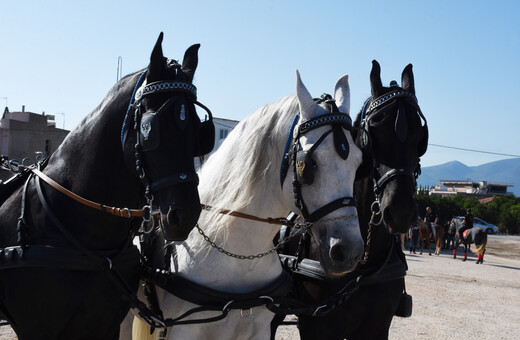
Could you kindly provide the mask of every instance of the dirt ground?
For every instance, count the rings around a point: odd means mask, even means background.
[[[413,298],[413,315],[409,318],[394,318],[390,330],[389,340],[428,339],[462,339],[466,338],[491,339],[520,339],[520,236],[511,236],[491,235],[488,240],[487,250],[483,264],[476,264],[476,255],[470,252],[466,262],[461,261],[463,255],[462,246],[458,250],[458,258],[454,259],[451,251],[444,250],[440,256],[429,256],[427,252],[422,255],[405,252],[409,268],[406,278],[407,291]],[[276,340],[292,340],[299,339],[296,326],[285,326],[278,329]],[[17,338],[8,325],[0,328],[0,340],[11,340]]]
[[[413,312],[410,318],[394,318],[390,329],[389,340],[442,339],[480,339],[484,340],[509,339],[520,339],[520,236],[507,236],[493,235],[488,238],[487,250],[483,264],[476,264],[476,255],[468,252],[468,261],[463,262],[463,247],[458,248],[457,259],[453,259],[453,251],[445,250],[438,256],[429,256],[427,251],[422,255],[405,252],[409,268],[406,278],[407,291],[413,298]],[[279,328],[276,340],[290,340],[299,339],[295,325]]]

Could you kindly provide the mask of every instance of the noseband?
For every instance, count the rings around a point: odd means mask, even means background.
[[[341,208],[351,206],[356,206],[356,199],[352,196],[347,196],[339,198],[325,205],[310,213],[305,204],[301,189],[302,185],[310,185],[313,181],[313,167],[312,154],[329,134],[333,132],[335,148],[337,152],[343,159],[347,159],[349,151],[348,141],[342,129],[352,130],[352,123],[350,115],[340,112],[330,95],[323,95],[317,102],[328,108],[330,112],[308,120],[301,123],[295,128],[300,118],[299,114],[295,115],[286,144],[280,171],[280,178],[282,187],[291,164],[293,167],[293,191],[296,206],[300,211],[306,223],[313,223],[319,220],[323,217]],[[300,138],[308,132],[326,125],[332,125],[331,129],[326,131],[308,151],[303,151],[300,141]]]

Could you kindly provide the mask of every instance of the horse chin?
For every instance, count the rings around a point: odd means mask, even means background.
[[[328,278],[333,279],[337,279],[342,277],[351,272],[356,268],[357,264],[359,261],[351,263],[346,265],[342,265],[340,269],[338,266],[331,265],[329,266],[323,264],[323,261],[321,261],[322,267],[323,267]]]
[[[381,201],[382,222],[389,233],[393,234],[406,233],[417,217],[416,205],[412,195],[403,195],[399,196],[395,195],[384,195]]]

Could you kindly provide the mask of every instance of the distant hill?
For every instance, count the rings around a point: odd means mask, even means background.
[[[418,186],[431,186],[439,184],[439,180],[468,180],[507,183],[515,185],[507,190],[520,197],[520,158],[516,158],[492,162],[477,166],[469,166],[457,161],[453,161],[439,165],[422,168],[422,173],[418,180]]]

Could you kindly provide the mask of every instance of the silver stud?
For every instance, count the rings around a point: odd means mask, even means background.
[[[185,112],[185,108],[184,104],[182,104],[180,110],[180,118],[183,122],[186,118]]]

